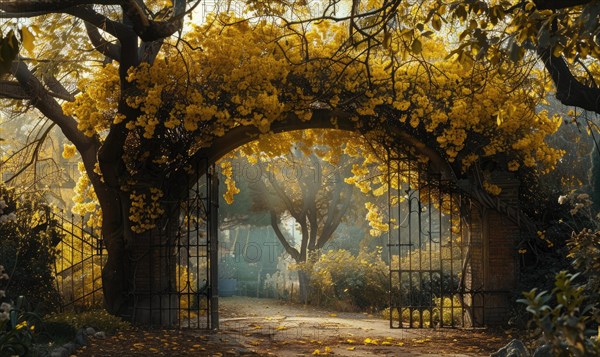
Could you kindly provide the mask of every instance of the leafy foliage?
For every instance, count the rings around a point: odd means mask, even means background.
[[[587,281],[585,287],[591,298],[595,303],[600,304],[600,277],[598,273],[600,270],[600,232],[589,229],[583,229],[581,232],[573,234],[567,244],[569,248],[569,253],[568,257],[572,259],[573,267],[585,277]]]
[[[54,284],[53,271],[56,251],[55,246],[61,237],[53,225],[49,216],[49,207],[42,203],[38,198],[28,195],[19,197],[14,190],[2,185],[0,189],[0,205],[2,205],[2,215],[0,219],[0,259],[11,278],[3,285],[6,293],[6,299],[14,301],[21,295],[27,296],[29,302],[36,304],[35,308],[49,311],[58,301],[58,296]]]
[[[68,312],[53,314],[46,317],[44,321],[51,323],[65,323],[77,329],[85,327],[92,327],[98,331],[103,331],[107,333],[114,333],[118,331],[129,329],[131,325],[118,317],[111,315],[103,310],[93,310],[89,311],[76,313],[77,312]]]
[[[312,266],[310,277],[312,299],[318,304],[336,307],[345,307],[351,309],[357,309],[361,311],[368,309],[378,310],[384,307],[388,302],[386,297],[388,288],[387,266],[381,258],[381,251],[361,251],[358,255],[354,255],[347,251],[342,249],[328,251],[322,254]]]
[[[2,316],[0,316],[0,355],[13,356],[15,355],[22,356],[28,355],[33,345],[33,334],[35,327],[31,322],[30,315],[25,310],[24,304],[24,299],[21,295],[16,301],[14,305],[3,303],[0,307]],[[3,316],[7,314],[7,319]]]
[[[550,293],[543,291],[538,293],[536,289],[524,293],[524,299],[518,301],[527,304],[527,311],[533,315],[531,322],[535,334],[540,337],[542,343],[550,345],[553,355],[558,356],[600,356],[600,341],[597,337],[597,331],[589,329],[593,323],[600,323],[600,312],[592,304],[585,304],[584,286],[574,284],[577,274],[572,274],[562,271],[556,275],[555,287]]]
[[[562,223],[572,229],[571,237],[567,242],[568,253],[567,258],[571,259],[572,267],[578,273],[572,274],[564,270],[555,275],[554,287],[550,292],[546,290],[538,293],[538,288],[524,293],[525,298],[518,301],[527,305],[527,310],[533,315],[529,324],[540,343],[551,349],[553,354],[559,356],[600,356],[600,343],[596,329],[600,320],[600,287],[597,274],[600,263],[600,237],[598,233],[598,221],[589,194],[574,191],[558,198],[558,203],[569,209],[570,218],[566,215]],[[538,236],[544,240],[544,233],[539,231]]]

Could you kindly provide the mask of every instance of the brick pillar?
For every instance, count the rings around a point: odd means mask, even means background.
[[[485,269],[484,294],[484,325],[499,325],[507,323],[508,314],[512,303],[512,293],[516,288],[518,276],[518,253],[516,248],[520,235],[520,230],[517,224],[508,218],[506,214],[489,208],[485,214],[486,228],[484,235],[486,250],[484,254],[486,264]],[[514,209],[519,208],[519,182],[512,173],[502,172],[494,172],[490,181],[502,189],[498,199],[505,205]]]
[[[512,174],[505,172],[494,172],[489,181],[502,189],[501,193],[491,201],[486,204],[475,202],[464,211],[468,213],[468,229],[463,230],[463,244],[467,252],[464,285],[465,324],[473,326],[494,325],[501,325],[506,323],[512,300],[512,292],[516,289],[518,274],[518,254],[516,248],[520,233],[518,225],[505,214],[488,206],[497,206],[499,201],[503,207],[508,207],[515,211],[518,207],[519,182]]]

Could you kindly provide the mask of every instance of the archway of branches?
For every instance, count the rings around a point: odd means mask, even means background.
[[[510,221],[523,217],[517,208],[503,209],[501,200],[472,185],[464,185],[469,180],[457,174],[451,163],[426,143],[427,139],[410,128],[378,121],[371,126],[357,126],[350,116],[329,110],[314,110],[311,121],[303,121],[294,116],[273,124],[268,138],[252,127],[235,128],[214,142],[212,146],[202,151],[202,163],[196,171],[204,182],[195,186],[190,202],[198,199],[204,203],[193,203],[187,214],[200,207],[213,207],[200,212],[206,216],[198,221],[206,222],[202,240],[203,254],[195,253],[196,261],[200,255],[205,259],[201,264],[180,261],[180,265],[194,269],[195,282],[183,283],[182,296],[187,296],[187,300],[204,299],[199,305],[204,311],[179,321],[184,326],[218,326],[219,266],[228,263],[215,251],[218,239],[215,196],[219,191],[213,164],[251,141],[273,139],[276,134],[309,129],[339,129],[361,135],[379,150],[380,169],[384,167],[387,200],[382,224],[388,225],[383,229],[386,275],[387,312],[391,327],[471,326],[497,322],[486,318],[485,296],[491,288],[484,285],[487,254],[482,230],[477,227],[487,223],[481,213],[482,208],[493,208]],[[302,253],[283,240],[283,235],[273,223],[275,234],[287,255],[298,258]],[[178,251],[187,251],[183,255],[187,260],[190,242],[189,234],[183,246],[178,246]],[[296,285],[298,301],[303,301],[301,289]],[[304,264],[307,260],[306,256],[296,261]],[[231,294],[231,287],[227,287],[227,295]],[[493,305],[493,309],[504,308]],[[294,282],[290,284],[293,292]]]

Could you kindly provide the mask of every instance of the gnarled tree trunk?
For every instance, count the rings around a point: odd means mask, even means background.
[[[137,324],[149,325],[172,326],[178,323],[179,299],[177,288],[177,275],[178,253],[176,248],[180,233],[180,203],[178,199],[169,199],[162,205],[165,212],[155,223],[156,227],[141,233],[135,233],[131,231],[128,219],[128,201],[120,220],[103,222],[103,231],[108,253],[108,258],[103,271],[103,285],[106,307],[109,312],[122,317]],[[103,206],[104,218],[115,218],[114,212],[107,211]],[[179,192],[187,186],[172,189]]]

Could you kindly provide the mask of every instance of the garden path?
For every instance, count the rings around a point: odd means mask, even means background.
[[[409,357],[440,356],[458,357],[469,356],[487,356],[509,342],[513,337],[507,332],[481,329],[473,330],[445,329],[400,329],[390,330],[388,321],[377,316],[360,313],[336,312],[325,309],[288,303],[280,300],[239,297],[220,298],[221,331],[215,333],[193,330],[147,330],[135,329],[124,331],[105,339],[92,339],[90,344],[77,352],[75,356],[118,357],[133,356],[264,356],[291,357],[317,355],[350,356],[405,356]]]

